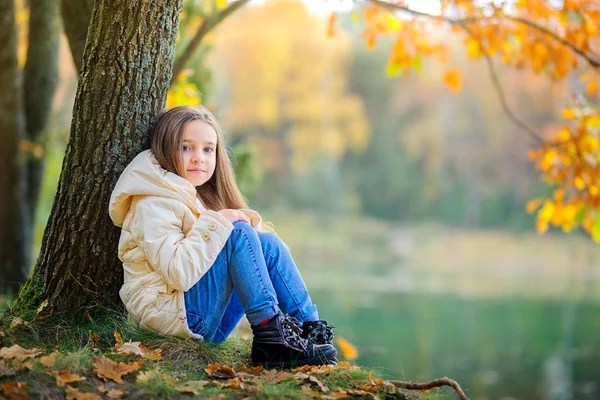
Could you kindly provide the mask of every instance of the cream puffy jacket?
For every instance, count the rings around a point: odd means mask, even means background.
[[[199,201],[195,187],[182,177],[164,170],[148,149],[138,155],[127,167],[120,177],[112,193],[109,208],[110,217],[117,226],[122,228],[118,250],[118,255],[124,266],[124,282],[119,294],[133,320],[141,328],[169,335],[202,339],[200,335],[191,332],[187,325],[184,295],[210,268],[224,246],[234,226],[224,217],[215,211],[205,209]],[[261,218],[254,210],[243,210],[257,230],[261,230]]]

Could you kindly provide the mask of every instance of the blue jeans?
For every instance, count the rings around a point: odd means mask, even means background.
[[[224,342],[245,313],[251,325],[255,325],[272,317],[280,310],[302,321],[315,321],[319,319],[317,308],[312,302],[305,284],[295,264],[287,247],[275,234],[258,232],[247,223],[239,221],[233,224],[234,228],[221,252],[207,273],[188,291],[184,293],[188,327],[195,333],[202,335],[207,342],[219,343]]]

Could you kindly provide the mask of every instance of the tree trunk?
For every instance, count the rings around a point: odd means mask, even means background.
[[[55,0],[30,0],[29,34],[26,65],[24,71],[24,104],[27,139],[45,151],[48,134],[46,128],[48,118],[52,110],[52,103],[58,79],[58,55],[59,41],[58,6]],[[27,212],[26,219],[23,223],[25,227],[25,245],[29,256],[31,249],[35,221],[35,217],[44,168],[44,156],[31,151],[26,158],[24,174],[26,178],[25,193],[22,203]]]
[[[61,0],[61,13],[64,30],[68,40],[70,49],[77,73],[81,71],[84,50],[91,17],[94,4],[94,0]]]
[[[0,183],[0,291],[7,293],[16,293],[21,285],[26,279],[26,271],[29,266],[27,256],[29,249],[25,247],[24,226],[21,220],[25,211],[20,202],[23,186],[23,176],[21,172],[21,168],[19,144],[25,128],[22,107],[22,95],[20,81],[20,74],[17,55],[17,37],[14,4],[12,0],[0,1]]]
[[[163,107],[169,85],[182,0],[139,0],[134,2],[121,0],[97,0],[91,18],[74,108],[70,139],[67,147],[57,191],[34,272],[22,290],[13,311],[26,311],[35,308],[46,298],[50,302],[47,311],[67,317],[92,316],[111,311],[124,311],[118,295],[123,275],[121,263],[116,256],[120,230],[113,225],[108,215],[108,205],[112,189],[124,168],[148,143],[147,133],[157,111]]]

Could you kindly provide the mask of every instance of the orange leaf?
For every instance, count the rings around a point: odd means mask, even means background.
[[[590,96],[594,95],[597,92],[598,88],[598,81],[595,79],[591,80],[587,86],[587,94]]]
[[[219,379],[227,379],[235,377],[235,371],[230,367],[222,365],[218,363],[209,364],[205,371],[209,376]]]
[[[183,383],[176,386],[175,385],[175,390],[179,391],[183,393],[189,393],[194,395],[198,395],[200,391],[202,391],[205,386],[211,382],[207,381],[199,380],[201,381],[188,381]]]
[[[526,209],[527,213],[531,213],[535,211],[541,204],[543,200],[539,198],[538,199],[534,199],[528,202],[526,206]]]
[[[27,391],[27,385],[24,383],[16,381],[12,381],[4,383],[0,383],[0,392],[4,394],[6,399],[29,399]]]
[[[447,71],[444,76],[444,81],[447,86],[455,93],[457,93],[461,90],[462,84],[462,78],[459,70],[455,69],[450,69],[452,70]]]
[[[44,371],[49,375],[54,376],[56,380],[57,386],[62,387],[70,383],[82,381],[86,379],[86,378],[76,374],[71,374],[67,368],[59,371],[51,370]]]
[[[122,376],[139,369],[144,365],[141,361],[127,363],[121,362],[117,364],[117,363],[103,356],[104,357],[94,357],[94,371],[98,377],[106,381],[110,379],[120,384],[124,383]]]
[[[102,400],[102,397],[94,393],[88,392],[84,392],[80,391],[77,389],[67,385],[66,388],[66,399],[69,400]]]
[[[336,342],[339,347],[343,357],[347,359],[348,360],[353,360],[357,358],[358,356],[358,351],[356,347],[349,342],[343,338],[339,336],[336,337]]]

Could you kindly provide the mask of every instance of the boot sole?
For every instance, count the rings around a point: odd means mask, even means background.
[[[252,361],[252,364],[256,366],[261,366],[266,369],[288,369],[300,367],[306,365],[332,365],[336,366],[338,363],[335,352],[332,354],[325,356],[316,357],[309,359],[300,360],[296,361]]]

